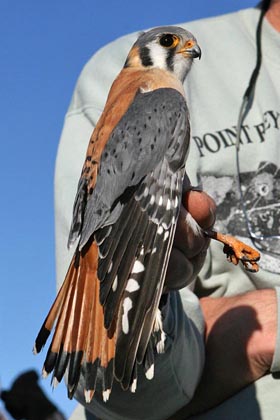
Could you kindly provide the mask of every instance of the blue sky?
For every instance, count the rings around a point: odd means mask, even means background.
[[[33,341],[55,295],[54,219],[53,214],[53,178],[56,153],[64,116],[68,106],[76,80],[84,64],[97,49],[119,36],[149,27],[176,23],[215,15],[253,6],[257,2],[246,0],[195,0],[180,0],[174,3],[162,0],[121,1],[111,0],[97,2],[93,0],[52,0],[46,1],[24,0],[2,0],[0,7],[0,114],[1,158],[0,173],[1,186],[0,229],[1,234],[0,251],[1,258],[0,271],[1,286],[0,301],[0,377],[2,388],[8,388],[15,377],[21,372],[30,368],[40,371],[44,359],[42,354],[34,358],[32,351]],[[76,404],[67,399],[63,383],[52,393],[49,379],[41,382],[45,391],[68,417]]]

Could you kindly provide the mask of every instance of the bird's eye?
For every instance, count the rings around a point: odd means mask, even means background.
[[[164,34],[160,39],[159,41],[161,46],[168,48],[174,47],[178,44],[179,40],[178,37],[172,34]]]

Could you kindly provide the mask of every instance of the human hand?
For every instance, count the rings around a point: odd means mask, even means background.
[[[165,286],[165,290],[176,290],[184,287],[192,282],[197,276],[203,265],[206,256],[206,252],[209,244],[209,238],[205,237],[202,232],[198,235],[195,234],[189,223],[186,222],[188,211],[202,229],[210,229],[214,223],[215,219],[215,202],[205,192],[192,190],[189,189],[184,193],[176,230],[173,247],[167,272]]]

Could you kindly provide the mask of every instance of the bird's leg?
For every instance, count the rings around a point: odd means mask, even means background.
[[[259,269],[257,262],[260,258],[260,254],[258,251],[234,237],[229,235],[222,234],[213,230],[204,230],[204,234],[208,237],[216,240],[224,244],[223,252],[226,254],[228,261],[232,262],[236,266],[240,260],[241,261],[245,269],[251,272],[257,272]]]

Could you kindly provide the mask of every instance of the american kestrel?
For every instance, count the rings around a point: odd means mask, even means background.
[[[194,59],[202,55],[194,35],[182,28],[169,26],[157,28],[141,34],[131,49],[122,70],[113,83],[103,112],[90,139],[73,209],[73,218],[69,236],[69,246],[79,241],[63,284],[35,342],[35,352],[41,351],[56,321],[53,338],[45,360],[43,371],[45,376],[53,371],[53,383],[59,383],[68,369],[68,393],[70,398],[74,395],[82,369],[85,378],[85,400],[90,403],[98,381],[103,389],[103,399],[108,400],[114,378],[120,382],[124,390],[129,388],[135,392],[137,380],[137,366],[142,365],[149,380],[154,376],[154,352],[163,352],[165,336],[161,322],[160,302],[182,197],[182,186],[190,135],[189,119],[183,84]]]

